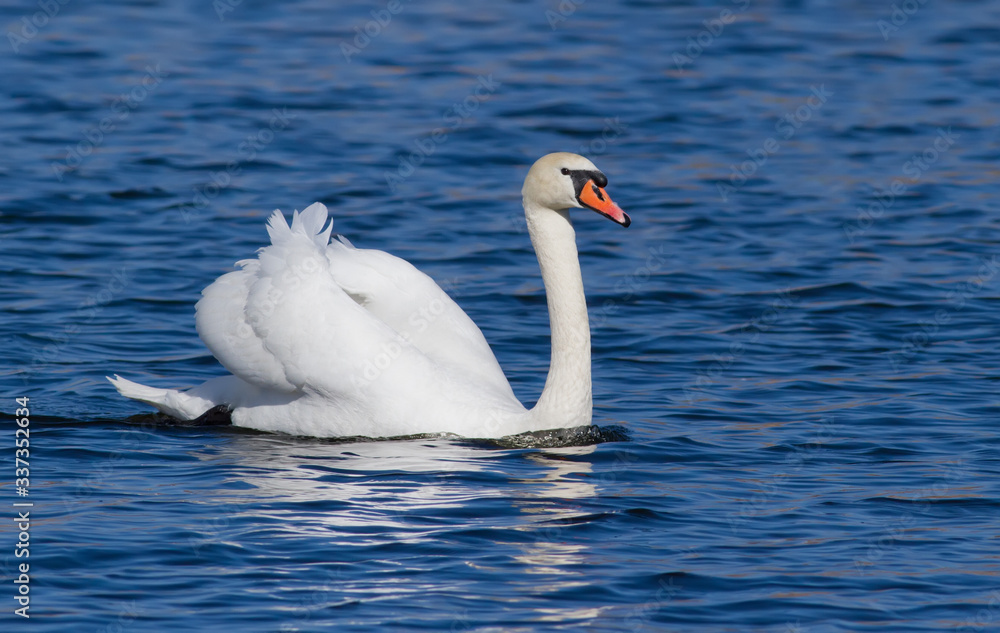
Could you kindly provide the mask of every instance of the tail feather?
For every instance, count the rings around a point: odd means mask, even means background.
[[[277,244],[287,239],[290,235],[290,228],[284,216],[281,211],[276,209],[269,217],[266,228],[272,243]]]
[[[267,226],[267,230],[273,245],[283,244],[295,234],[305,235],[321,248],[325,247],[329,242],[333,226],[332,219],[327,225],[328,211],[323,203],[316,202],[300,212],[296,210],[293,214],[291,225],[290,226],[280,210],[275,210],[269,218]]]
[[[329,242],[330,235],[332,231],[333,224],[332,219],[324,231],[324,225],[327,224],[328,212],[326,206],[319,202],[315,202],[298,214],[297,221],[293,220],[292,229],[294,231],[299,230],[311,238],[314,237],[318,246],[323,247]]]
[[[192,420],[197,418],[217,404],[209,400],[173,389],[164,389],[147,386],[116,376],[107,378],[115,387],[122,396],[149,404],[165,414],[180,420]]]

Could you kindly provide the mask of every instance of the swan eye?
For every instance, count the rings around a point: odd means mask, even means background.
[[[563,168],[562,167],[561,172],[564,175],[568,175],[570,174],[570,170],[567,168]]]

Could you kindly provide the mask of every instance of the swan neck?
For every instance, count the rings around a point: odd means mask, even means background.
[[[590,329],[585,295],[574,230],[567,209],[555,210],[539,206],[526,200],[524,205],[529,234],[537,256],[545,289],[550,320],[551,340],[551,357],[549,371],[543,391],[531,413],[540,428],[570,427],[589,424],[592,416]]]

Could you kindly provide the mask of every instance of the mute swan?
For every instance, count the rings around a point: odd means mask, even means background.
[[[574,231],[568,214],[571,208],[590,208],[627,228],[631,219],[604,191],[608,179],[588,159],[572,153],[552,153],[541,158],[529,169],[522,191],[524,211],[546,291],[551,327],[551,358],[548,376],[537,404],[529,411],[518,401],[480,329],[432,279],[407,262],[382,251],[357,249],[344,238],[331,241],[326,207],[318,202],[294,214],[290,227],[279,210],[267,221],[271,244],[205,289],[196,307],[196,331],[230,374],[185,391],[147,387],[119,377],[109,378],[122,396],[144,402],[175,418],[210,423],[224,422],[261,430],[320,437],[390,437],[429,433],[450,433],[465,437],[497,438],[526,432],[589,425],[592,419],[590,329]]]

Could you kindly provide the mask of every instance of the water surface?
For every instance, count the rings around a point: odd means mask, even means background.
[[[893,3],[843,2],[404,2],[384,25],[368,26],[389,4],[134,2],[67,3],[15,51],[9,37],[0,67],[0,203],[5,413],[19,395],[31,397],[31,621],[13,616],[12,562],[5,552],[4,631],[809,631],[978,631],[1000,622],[997,471],[998,145],[1000,6],[997,2],[901,3],[913,13],[893,16]],[[575,216],[593,327],[595,423],[628,429],[628,439],[571,447],[520,447],[454,439],[338,443],[222,429],[148,425],[143,406],[120,398],[102,376],[112,372],[158,386],[188,386],[223,372],[194,333],[193,306],[202,288],[265,243],[265,216],[323,201],[353,243],[402,255],[443,283],[482,328],[522,400],[531,404],[541,391],[548,362],[548,328],[543,291],[520,211],[520,183],[534,158],[556,149],[586,153],[610,177],[609,193],[634,219],[627,231],[590,213]],[[16,34],[39,6],[28,2],[0,6],[0,25]],[[2,550],[12,553],[16,535],[5,518]],[[0,483],[9,502],[17,501],[10,471]]]

